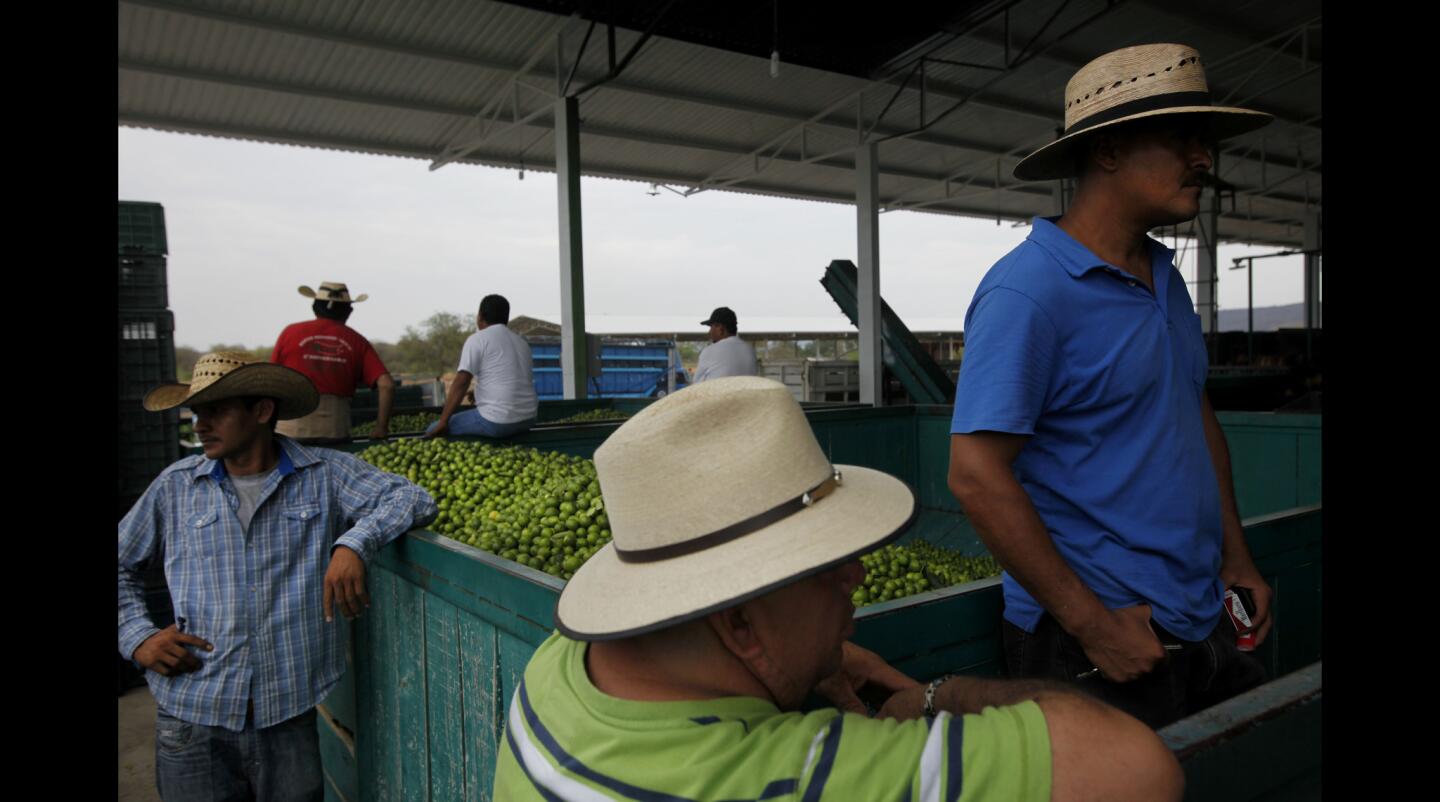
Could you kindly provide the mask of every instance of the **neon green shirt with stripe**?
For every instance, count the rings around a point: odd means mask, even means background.
[[[590,682],[584,666],[585,645],[554,633],[534,654],[511,701],[495,779],[495,800],[634,800],[638,802],[677,802],[681,800],[745,800],[970,802],[974,800],[1049,800],[1051,788],[1050,741],[1042,713],[1034,702],[984,710],[981,714],[958,717],[942,712],[933,722],[872,719],[831,708],[807,713],[783,712],[770,702],[750,696],[675,702],[632,701],[606,695]]]

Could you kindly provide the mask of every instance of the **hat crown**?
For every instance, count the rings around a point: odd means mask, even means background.
[[[811,490],[831,476],[834,470],[817,442],[803,413],[784,384],[757,377],[731,377],[698,384],[654,403],[629,420],[596,450],[594,458],[616,549],[630,553],[689,542],[764,513]]]
[[[1204,93],[1208,104],[1208,86],[1197,50],[1186,45],[1165,43],[1134,46],[1113,51],[1094,59],[1079,70],[1065,86],[1065,131],[1070,131],[1088,118],[1137,101],[1184,93]]]
[[[213,352],[201,356],[194,365],[190,387],[192,393],[197,393],[216,382],[239,367],[257,362],[251,355],[241,352]]]

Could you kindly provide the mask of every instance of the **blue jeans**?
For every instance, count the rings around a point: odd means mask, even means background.
[[[451,436],[472,436],[476,435],[494,438],[502,438],[525,432],[534,426],[536,419],[532,418],[513,423],[496,423],[486,419],[474,408],[452,415],[448,423],[448,431]],[[437,424],[432,424],[426,432],[433,430]]]
[[[320,802],[325,797],[314,708],[280,724],[257,730],[249,719],[243,731],[237,733],[223,728],[189,723],[157,710],[156,741],[156,788],[164,802],[251,800],[282,802]]]
[[[1151,624],[1162,644],[1170,644],[1166,660],[1145,675],[1126,683],[1109,682],[1098,673],[1076,680],[1094,666],[1075,637],[1063,630],[1051,615],[1044,613],[1031,634],[1005,620],[1001,622],[1007,668],[1012,678],[1047,678],[1067,682],[1124,711],[1157,729],[1266,682],[1266,671],[1262,663],[1251,654],[1240,652],[1235,645],[1235,629],[1223,614],[1214,630],[1204,641],[1188,642],[1173,636],[1152,620]]]

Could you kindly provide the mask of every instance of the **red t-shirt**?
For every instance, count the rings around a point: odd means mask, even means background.
[[[344,397],[352,397],[357,386],[371,386],[387,371],[380,358],[366,338],[344,324],[321,318],[289,325],[282,332],[272,352],[270,361],[295,369],[308,376],[319,392]]]

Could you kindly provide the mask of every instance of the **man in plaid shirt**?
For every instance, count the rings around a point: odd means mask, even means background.
[[[196,364],[192,385],[161,385],[143,401],[152,412],[189,405],[204,455],[184,458],[163,471],[119,524],[119,649],[143,668],[157,703],[157,787],[165,800],[203,800],[251,797],[263,800],[321,800],[323,791],[314,708],[338,682],[345,668],[334,611],[354,619],[369,602],[365,589],[365,565],[384,544],[433,519],[438,508],[425,490],[343,452],[306,446],[274,433],[275,421],[308,415],[319,399],[310,380],[292,369],[224,352],[204,355]],[[177,622],[162,631],[150,621],[143,602],[141,569],[161,554]]]

